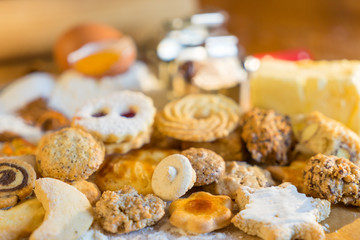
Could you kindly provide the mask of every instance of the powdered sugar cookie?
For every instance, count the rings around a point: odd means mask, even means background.
[[[153,173],[152,178],[152,188],[154,193],[158,196],[164,200],[174,200],[180,197],[186,193],[194,184],[196,180],[196,174],[194,170],[191,165],[190,161],[184,156],[180,154],[174,154],[165,158],[158,164]]]
[[[142,134],[147,134],[141,138],[146,139],[136,146],[144,144],[150,140],[151,128],[153,124],[156,111],[152,99],[139,92],[127,91],[119,91],[109,96],[92,100],[86,103],[75,115],[72,122],[72,126],[79,127],[85,129],[101,139],[106,143],[113,144],[120,144],[125,142],[129,142]]]
[[[325,239],[325,235],[324,230],[321,225],[317,223],[328,217],[330,212],[330,202],[323,200],[308,197],[304,194],[298,193],[295,186],[288,183],[284,183],[279,186],[266,188],[257,189],[244,186],[239,188],[237,192],[237,197],[236,201],[241,210],[231,221],[238,228],[251,235],[256,235],[264,239],[295,239],[314,240]]]
[[[180,99],[169,102],[164,108],[156,117],[156,125],[159,131],[165,135],[181,140],[197,142],[210,141],[227,136],[238,126],[240,111],[238,104],[228,97],[218,94],[190,94]]]

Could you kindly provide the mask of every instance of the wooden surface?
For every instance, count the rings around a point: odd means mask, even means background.
[[[248,54],[271,51],[299,48],[305,48],[310,50],[316,59],[340,59],[344,58],[353,59],[360,59],[360,1],[356,0],[329,1],[327,0],[279,0],[273,1],[265,0],[249,1],[227,0],[200,0],[201,6],[205,8],[221,8],[229,12],[230,20],[228,27],[231,32],[239,37],[240,42],[244,47]]]

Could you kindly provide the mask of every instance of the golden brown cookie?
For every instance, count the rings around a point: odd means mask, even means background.
[[[36,161],[38,169],[43,177],[50,177],[68,181],[86,179],[99,168],[104,159],[105,151],[103,143],[94,138],[91,134],[80,129],[72,128],[63,128],[65,129],[45,135],[40,141],[38,145]]]
[[[211,142],[181,142],[181,149],[184,150],[192,147],[199,148],[205,148],[213,151],[222,156],[225,161],[241,161],[245,160],[249,158],[249,154],[246,149],[245,145],[241,138],[241,129],[239,126],[235,131],[231,132],[228,136],[221,138]]]
[[[343,202],[342,203],[356,206],[360,206],[360,194],[359,190],[360,186],[360,168],[347,159],[335,156],[327,156],[322,154],[318,154],[309,160],[304,170],[304,192],[313,196],[326,199],[333,203]]]
[[[183,199],[179,199],[172,202],[169,208],[170,215],[171,215],[169,220],[171,224],[182,229],[187,232],[193,234],[200,234],[209,232],[226,227],[230,222],[232,215],[232,200],[227,196],[217,196],[204,192],[195,192],[190,197]]]
[[[29,164],[23,161],[16,159],[0,158],[0,208],[4,208],[13,206],[17,203],[19,199],[23,199],[31,194],[33,190],[35,184],[36,174],[34,168]]]
[[[293,144],[293,133],[291,127],[290,118],[284,115],[282,115],[272,110],[268,110],[256,108],[248,112],[242,116],[243,127],[241,136],[246,144],[246,148],[250,152],[252,159],[259,163],[270,165],[286,165],[289,161],[288,154]]]
[[[123,186],[128,185],[133,187],[141,194],[146,194],[153,193],[151,186],[151,180],[154,169],[159,162],[166,157],[179,152],[177,150],[169,149],[138,149],[124,155],[111,155],[107,157],[104,166],[95,175],[95,182],[99,187],[103,191],[109,190],[114,191],[121,189]]]
[[[105,191],[102,195],[101,199],[96,203],[95,212],[95,216],[97,220],[103,228],[105,230],[112,233],[125,233],[141,229],[145,227],[153,225],[157,222],[164,216],[166,203],[159,198],[151,194],[144,196],[138,194],[136,190],[129,186],[125,186],[116,192],[112,191]]]
[[[48,131],[53,130],[53,131],[61,129],[61,128],[70,127],[70,120],[65,117],[66,116],[61,113],[53,110],[48,110],[41,114],[36,123],[36,125],[42,129],[44,131]]]
[[[160,132],[167,136],[184,141],[191,141],[195,142],[212,141],[227,136],[238,126],[240,111],[239,105],[231,99],[225,96],[218,94],[191,94],[179,99],[172,101],[166,105],[162,111],[157,114],[155,121],[156,126]]]
[[[100,199],[101,195],[101,193],[99,189],[95,183],[84,180],[78,180],[80,181],[76,181],[69,183],[76,188],[85,195],[91,204],[92,205],[93,205]]]
[[[182,151],[181,154],[188,158],[192,166],[196,173],[196,181],[193,186],[200,186],[207,185],[214,182],[218,180],[225,171],[225,162],[221,156],[210,150],[203,148],[189,148],[189,149]]]
[[[0,210],[0,240],[13,240],[28,237],[36,228],[40,226],[44,218],[45,212],[40,201],[35,198],[27,200],[7,210]]]

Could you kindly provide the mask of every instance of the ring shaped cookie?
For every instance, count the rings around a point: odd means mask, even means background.
[[[165,135],[181,140],[186,141],[200,142],[207,141],[212,141],[219,138],[227,136],[231,132],[237,127],[239,120],[240,108],[236,102],[229,98],[219,94],[192,94],[169,103],[164,107],[163,111],[158,114],[156,118],[156,125],[159,131]]]
[[[191,165],[190,161],[184,156],[180,154],[174,154],[165,158],[158,164],[153,173],[152,178],[152,188],[154,193],[158,196],[164,200],[169,201],[177,199],[186,193],[190,189],[192,188],[196,179],[196,174],[194,170]]]
[[[107,143],[119,143],[124,141],[128,141],[141,133],[149,130],[153,124],[156,111],[152,99],[139,92],[129,91],[120,91],[105,97],[91,100],[81,107],[75,115],[73,119],[72,126],[81,127],[89,131]]]

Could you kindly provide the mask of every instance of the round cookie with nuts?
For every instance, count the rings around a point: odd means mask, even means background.
[[[189,148],[189,149],[182,151],[181,154],[188,158],[192,166],[196,173],[196,180],[193,186],[201,186],[210,184],[214,182],[219,179],[221,175],[225,172],[225,162],[221,156],[210,150],[203,148]]]
[[[105,151],[103,143],[95,138],[89,133],[77,128],[64,128],[65,129],[45,135],[39,142],[36,157],[36,162],[38,170],[43,177],[50,177],[59,179],[65,181],[70,181],[86,179],[99,168],[104,159]]]

